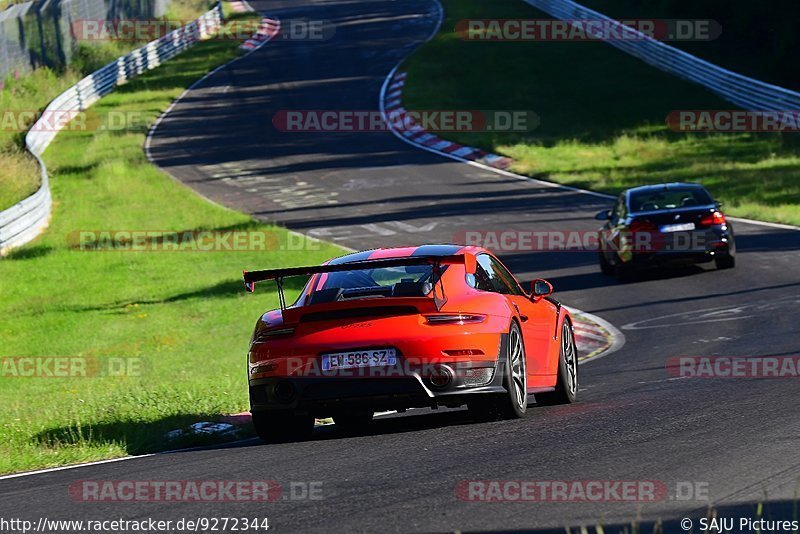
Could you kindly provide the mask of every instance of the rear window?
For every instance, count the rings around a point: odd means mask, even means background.
[[[393,297],[419,297],[426,296],[431,293],[436,282],[431,265],[410,265],[412,266],[385,267],[370,269],[355,269],[348,271],[321,274],[312,279],[311,288],[306,295],[305,304],[315,304],[354,299]],[[445,272],[448,266],[442,266],[441,272]]]
[[[332,273],[321,275],[323,282],[316,290],[336,288],[347,289],[355,289],[385,287],[391,287],[400,282],[415,283],[431,281],[433,268],[429,265],[421,265],[417,266],[408,266],[362,270],[356,270]]]
[[[684,189],[673,189],[657,191],[652,191],[634,192],[630,194],[629,205],[632,212],[661,210],[709,205],[713,203],[711,196],[703,189],[697,188],[688,188]]]

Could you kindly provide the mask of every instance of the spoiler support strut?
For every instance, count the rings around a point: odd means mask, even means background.
[[[284,277],[276,277],[275,280],[277,288],[279,299],[279,304],[282,311],[286,309],[285,295],[283,288]]]

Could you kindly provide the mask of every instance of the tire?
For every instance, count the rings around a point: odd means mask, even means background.
[[[570,404],[576,401],[578,385],[578,372],[577,349],[572,329],[568,321],[565,321],[562,330],[556,387],[553,392],[538,394],[535,397],[538,405]]]
[[[341,432],[348,433],[355,433],[364,430],[372,422],[374,413],[371,411],[366,412],[355,412],[343,413],[335,415],[333,417],[336,429]]]
[[[730,269],[735,267],[735,256],[728,254],[722,254],[714,257],[716,268],[721,270],[726,269]]]
[[[503,384],[506,389],[506,393],[491,397],[478,399],[468,402],[469,411],[479,419],[514,419],[524,417],[527,409],[528,395],[527,391],[526,358],[523,338],[519,327],[516,322],[512,322],[508,335],[503,340],[502,354],[504,355],[501,365],[504,375]]]
[[[603,252],[599,252],[599,261],[600,269],[603,275],[610,276],[614,276],[615,272],[614,266],[609,263]]]
[[[634,279],[636,272],[635,268],[632,264],[620,263],[615,266],[614,271],[615,275],[619,281],[624,283],[632,281]]]
[[[311,415],[305,416],[298,416],[291,412],[285,411],[276,411],[274,412],[256,412],[252,413],[252,420],[257,435],[266,443],[278,443],[300,441],[310,438],[313,432],[314,426],[314,419]]]

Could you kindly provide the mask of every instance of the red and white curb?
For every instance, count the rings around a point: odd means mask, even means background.
[[[567,307],[573,318],[573,327],[578,353],[579,365],[614,352],[623,346],[625,342],[625,336],[611,324],[601,318],[578,309]]]
[[[431,151],[456,156],[469,161],[474,161],[498,169],[506,169],[513,163],[512,159],[487,152],[481,149],[462,145],[439,137],[425,130],[410,117],[402,102],[402,93],[407,73],[397,71],[393,76],[384,95],[382,106],[384,117],[389,127],[394,129],[394,124],[403,124],[404,128],[396,132],[412,143]]]
[[[240,48],[251,52],[257,50],[266,44],[274,38],[280,33],[281,25],[279,20],[265,17],[261,21],[261,23],[256,33],[242,44]]]

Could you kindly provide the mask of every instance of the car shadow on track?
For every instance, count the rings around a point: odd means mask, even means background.
[[[33,436],[32,441],[46,444],[52,447],[62,447],[84,443],[104,444],[113,443],[122,445],[126,453],[133,456],[156,453],[177,454],[190,451],[258,446],[280,446],[276,444],[266,445],[256,437],[248,416],[234,422],[231,416],[207,414],[183,414],[163,418],[155,421],[137,421],[131,420],[85,424],[76,424],[48,429]],[[318,425],[308,442],[334,440],[343,438],[388,435],[483,423],[487,421],[474,418],[466,409],[441,409],[434,412],[415,410],[402,414],[392,414],[374,419],[372,423],[356,431],[345,432],[333,425]],[[191,432],[192,426],[207,426],[232,422],[236,423],[226,431],[204,432]]]
[[[644,282],[676,279],[695,276],[715,271],[712,263],[702,265],[664,265],[644,268],[633,274],[630,279],[623,282],[612,276],[603,275],[600,271],[596,252],[574,251],[540,251],[535,252],[516,254],[504,258],[506,264],[513,272],[518,273],[529,271],[533,265],[538,273],[555,273],[545,275],[557,292],[575,291],[612,286],[624,286]],[[584,269],[589,268],[591,272],[558,275],[559,272],[569,269]]]
[[[713,268],[704,268],[698,265],[687,265],[683,266],[667,266],[644,269],[633,274],[629,280],[621,281],[614,277],[605,275],[599,272],[599,266],[597,272],[575,274],[573,275],[555,276],[548,279],[560,291],[582,290],[613,285],[626,286],[642,282],[668,280],[701,275],[707,273],[713,272]]]
[[[415,410],[401,414],[394,414],[383,417],[377,417],[368,425],[360,429],[345,432],[333,425],[316,427],[312,440],[328,440],[361,436],[373,436],[397,434],[481,423],[465,409],[441,409],[436,411],[429,412],[421,410]]]
[[[335,424],[331,425],[317,426],[310,441],[321,441],[357,437],[380,436],[443,429],[462,426],[479,425],[493,425],[514,424],[513,420],[486,418],[477,416],[464,407],[459,408],[441,408],[434,410],[423,408],[410,410],[402,414],[396,413],[374,418],[370,424],[354,431],[347,431],[337,428]],[[533,418],[536,412],[545,408],[532,401],[529,404],[527,417]],[[547,407],[548,410],[559,408],[563,410],[566,406],[559,407]]]

